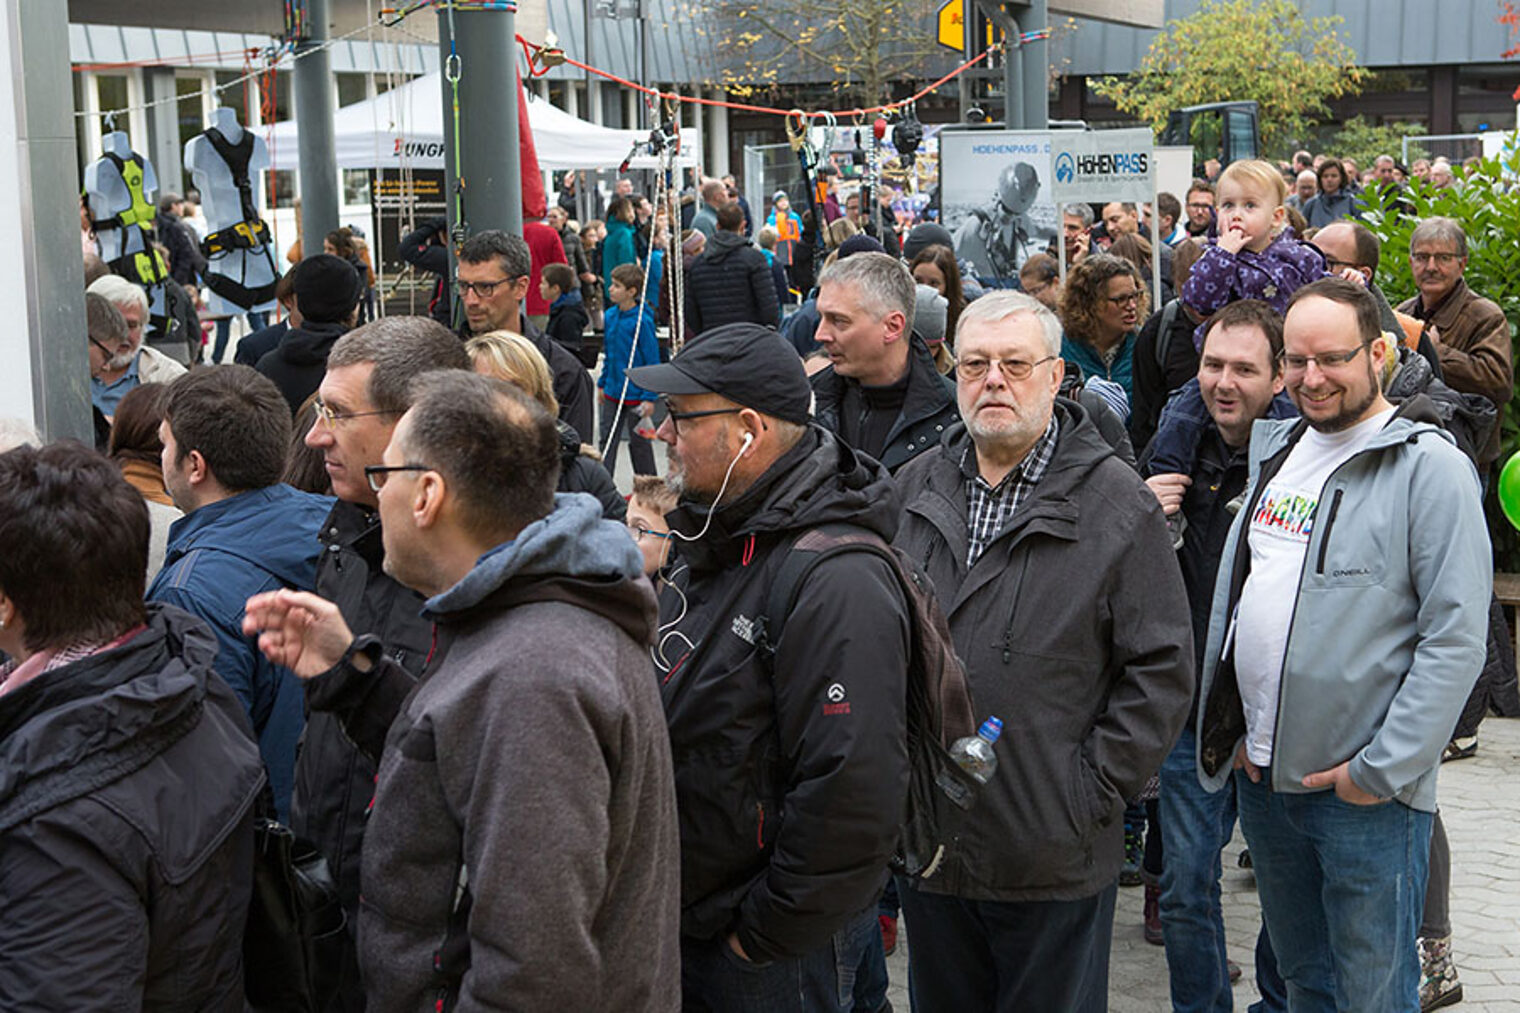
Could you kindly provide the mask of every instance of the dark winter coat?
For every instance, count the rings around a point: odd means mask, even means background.
[[[171,525],[164,565],[148,589],[147,599],[177,606],[208,623],[219,643],[213,668],[236,693],[250,719],[267,772],[279,820],[288,823],[296,753],[305,720],[305,701],[300,682],[288,669],[272,664],[256,646],[256,639],[241,632],[245,603],[252,595],[281,588],[312,590],[321,546],[317,537],[335,500],[280,485],[244,492],[197,509]]]
[[[770,267],[763,253],[737,233],[718,230],[708,242],[705,250],[693,263],[688,272],[686,295],[687,321],[693,333],[698,334],[726,324],[740,322],[756,323],[775,328],[779,321],[779,309]]]
[[[581,492],[594,496],[601,505],[603,516],[607,519],[622,522],[626,518],[627,504],[605,468],[599,461],[582,453],[582,440],[575,430],[564,423],[558,422],[561,467],[557,490],[562,493]]]
[[[890,431],[880,461],[892,473],[919,454],[937,447],[945,431],[959,420],[959,410],[953,381],[939,374],[927,346],[915,335],[910,341],[908,384],[902,407]],[[862,417],[870,411],[870,406],[858,393],[858,383],[853,379],[839,376],[831,364],[810,378],[815,397],[814,418],[818,424],[838,436],[841,432],[841,410],[859,411]]]
[[[676,1010],[680,1007],[677,886],[679,854],[669,746],[656,685],[649,677],[648,646],[655,633],[655,602],[634,542],[585,498],[559,496],[553,512],[481,558],[470,573],[425,606],[438,631],[438,653],[419,683],[372,652],[380,668],[364,677],[345,670],[318,677],[322,705],[342,715],[351,705],[368,712],[388,680],[406,694],[384,740],[364,861],[360,957],[371,1013],[405,1013],[430,1008]],[[349,734],[368,753],[376,752],[378,724],[362,720]],[[468,879],[465,926],[452,917],[460,877]]]
[[[1128,432],[1136,453],[1142,453],[1153,436],[1169,394],[1197,376],[1200,358],[1192,336],[1197,325],[1179,303],[1173,314],[1168,334],[1161,335],[1161,325],[1166,313],[1165,305],[1153,313],[1140,330],[1132,352],[1132,397]],[[1157,348],[1165,343],[1164,359],[1158,363]]]
[[[241,338],[237,343],[234,355],[234,363],[255,368],[261,358],[276,348],[290,328],[288,318]]]
[[[356,504],[338,500],[323,526],[315,593],[337,605],[347,625],[357,635],[374,635],[384,644],[384,655],[413,676],[420,675],[433,646],[433,625],[421,617],[422,597],[382,572],[384,554],[378,513]],[[296,782],[292,805],[292,829],[315,844],[326,859],[336,881],[351,933],[357,924],[360,887],[360,856],[369,804],[373,798],[376,766],[354,746],[334,715],[321,711],[314,696],[314,682],[306,683],[309,716],[296,768]],[[363,997],[355,971],[342,985],[347,1009],[363,1010]]]
[[[412,266],[436,276],[428,303],[428,314],[445,326],[452,327],[452,304],[449,286],[450,271],[448,251],[444,243],[437,239],[439,231],[447,229],[447,218],[441,215],[421,221],[417,228],[399,239],[397,252],[401,259]]]
[[[947,806],[940,816],[957,846],[922,890],[980,901],[1059,901],[1091,897],[1114,882],[1123,860],[1122,809],[1158,769],[1185,721],[1195,681],[1186,596],[1157,499],[1132,469],[1118,459],[1077,403],[1057,398],[1058,442],[1046,474],[968,570],[968,472],[975,474],[977,455],[963,426],[950,430],[940,450],[922,455],[897,475],[906,508],[895,545],[925,565],[966,668],[976,715],[997,715],[1004,721],[997,772],[969,813]]]
[[[264,782],[258,754],[237,698],[212,671],[217,642],[202,623],[179,610],[150,605],[147,628],[122,645],[42,674],[0,698],[0,945],[0,1002],[7,1010],[132,1011],[239,1013],[243,1010],[242,938],[252,884],[254,802]]]
[[[594,341],[589,363],[586,353],[586,331],[589,325],[589,315],[585,307],[582,293],[578,289],[562,294],[551,306],[549,316],[544,331],[549,338],[570,352],[587,368],[594,367],[596,360]]]
[[[898,579],[884,559],[867,553],[848,553],[823,561],[801,583],[792,611],[779,622],[762,623],[772,580],[792,540],[822,523],[848,522],[890,539],[899,501],[886,471],[814,426],[745,492],[719,508],[698,542],[682,542],[661,595],[662,636],[656,652],[672,745],[681,829],[682,933],[703,940],[735,931],[746,953],[757,962],[802,954],[826,945],[847,920],[876,902],[897,837],[907,782],[905,679],[911,626]],[[684,502],[666,516],[674,529],[694,538],[708,523],[707,507]],[[783,627],[771,662],[764,662],[755,646],[764,625]]]
[[[327,358],[334,344],[349,329],[347,324],[336,322],[319,322],[304,320],[300,327],[288,330],[274,350],[264,355],[257,363],[256,369],[274,382],[289,403],[293,417],[308,397],[317,391],[325,374]]]

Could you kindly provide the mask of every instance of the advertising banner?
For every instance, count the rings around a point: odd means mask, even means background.
[[[1030,255],[1049,250],[1057,234],[1059,219],[1049,183],[1052,172],[1052,133],[1046,131],[973,130],[944,130],[940,134],[940,199],[942,222],[954,237],[956,255],[985,287],[1010,287],[1017,279],[1019,268]]]

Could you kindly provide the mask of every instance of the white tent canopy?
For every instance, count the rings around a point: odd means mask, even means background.
[[[334,118],[335,149],[338,168],[401,168],[404,160],[411,168],[445,169],[442,84],[441,74],[432,72],[366,101],[339,108]],[[647,131],[612,129],[584,121],[559,109],[537,96],[526,92],[529,118],[541,170],[617,168],[629,155],[635,142],[647,139]],[[294,120],[275,123],[271,147],[272,169],[291,170],[298,168],[298,127]],[[695,164],[688,152],[696,150],[690,133],[686,133],[679,165]],[[633,168],[656,168],[656,161],[644,154],[630,162]]]

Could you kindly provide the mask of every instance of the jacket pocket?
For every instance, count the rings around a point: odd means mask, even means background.
[[[1320,534],[1319,545],[1315,573],[1324,576],[1327,553],[1331,535],[1343,497],[1344,489],[1336,488],[1330,506],[1324,528]]]

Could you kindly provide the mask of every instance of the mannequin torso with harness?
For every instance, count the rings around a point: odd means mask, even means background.
[[[271,234],[259,214],[253,183],[254,174],[271,165],[265,141],[240,126],[233,111],[224,107],[213,110],[211,127],[185,145],[184,162],[202,196],[202,205],[208,224],[208,234],[201,247],[210,261],[205,273],[210,308],[217,316],[273,309],[273,293],[278,274],[270,246]]]

